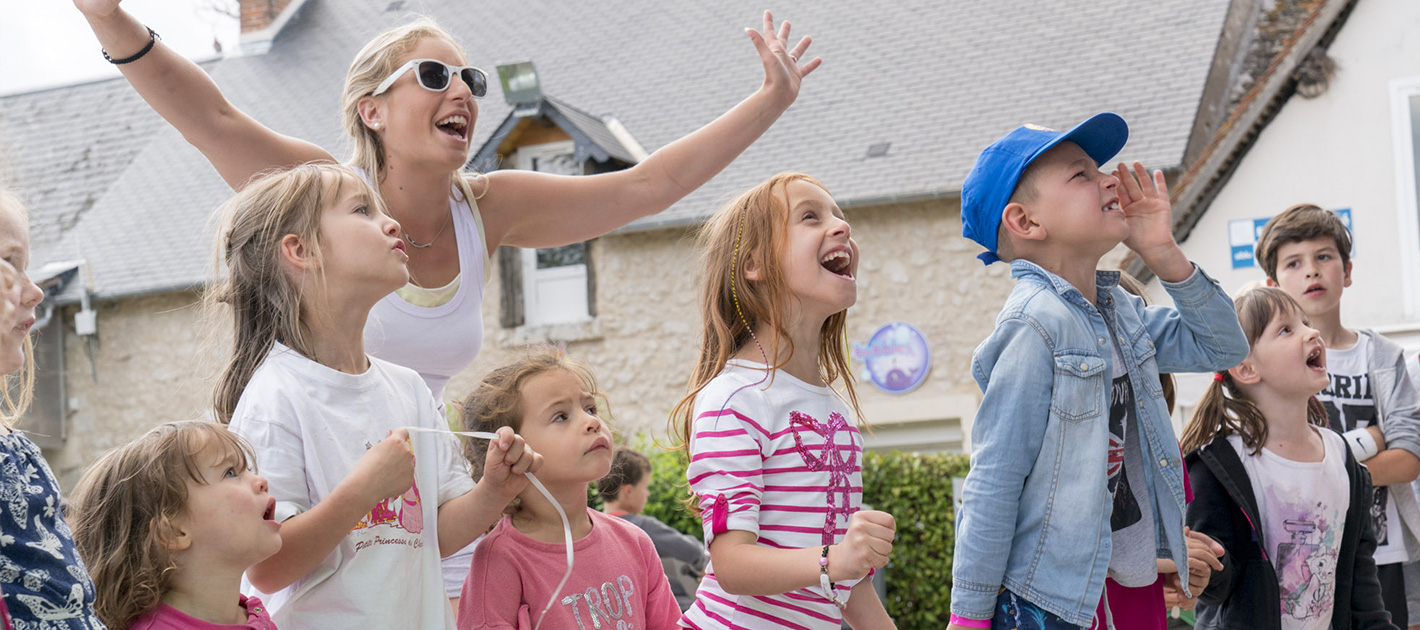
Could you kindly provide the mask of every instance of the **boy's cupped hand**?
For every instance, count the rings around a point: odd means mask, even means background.
[[[1121,182],[1118,188],[1119,202],[1129,227],[1129,234],[1122,242],[1131,250],[1138,254],[1145,264],[1163,280],[1175,282],[1185,280],[1192,271],[1192,267],[1175,240],[1172,230],[1173,225],[1171,204],[1165,179],[1161,170],[1154,170],[1151,176],[1141,162],[1134,162],[1132,170],[1123,163],[1119,164],[1113,174]]]
[[[1119,163],[1113,173],[1120,182],[1118,190],[1120,204],[1130,228],[1129,236],[1124,240],[1125,245],[1139,253],[1164,246],[1176,244],[1172,232],[1172,215],[1169,195],[1162,171],[1157,169],[1150,175],[1141,162],[1134,162],[1132,171],[1125,163]]]

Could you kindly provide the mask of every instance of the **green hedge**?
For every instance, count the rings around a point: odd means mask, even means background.
[[[886,608],[901,630],[929,629],[938,630],[946,625],[949,616],[954,528],[952,476],[965,476],[969,466],[969,456],[953,454],[910,454],[894,451],[886,454],[868,452],[863,460],[864,504],[894,515],[897,527],[892,559],[887,571]]]
[[[694,512],[688,499],[689,491],[685,473],[688,463],[685,451],[669,451],[652,445],[643,451],[649,454],[652,464],[651,496],[643,512],[658,519],[674,528],[703,540],[703,531],[700,517]]]
[[[887,454],[865,453],[863,470],[864,504],[893,515],[898,523],[893,556],[887,572],[887,598],[885,604],[900,630],[940,630],[948,621],[951,578],[951,558],[954,547],[951,477],[965,475],[970,461],[966,455],[944,454],[908,454],[895,451]],[[649,455],[652,462],[652,494],[644,512],[686,533],[703,539],[700,519],[688,509],[684,453],[656,448],[643,438],[635,446]]]

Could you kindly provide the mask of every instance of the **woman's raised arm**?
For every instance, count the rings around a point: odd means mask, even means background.
[[[788,42],[790,26],[787,20],[776,28],[771,13],[765,12],[762,30],[746,29],[766,71],[762,88],[710,123],[662,148],[637,165],[626,170],[592,176],[569,177],[509,169],[488,174],[488,193],[480,202],[490,246],[548,247],[564,245],[596,237],[644,216],[664,210],[711,179],[760,137],[797,98],[801,80],[821,64],[819,57],[800,62],[812,40],[806,36],[790,49]]]
[[[206,156],[226,182],[238,190],[259,172],[313,161],[335,161],[329,153],[314,144],[274,132],[231,105],[222,94],[214,81],[198,66],[157,40],[148,52],[135,62],[118,65],[124,76],[150,106]],[[85,16],[109,58],[122,59],[135,55],[150,44],[149,31],[143,24],[119,7],[120,0],[74,0],[75,5]]]

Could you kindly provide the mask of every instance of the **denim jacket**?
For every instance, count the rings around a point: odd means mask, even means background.
[[[962,490],[963,506],[957,517],[951,613],[971,619],[989,619],[1001,587],[1081,627],[1090,624],[1102,595],[1110,557],[1112,497],[1107,489],[1107,452],[1112,366],[1111,335],[1115,336],[1135,394],[1147,492],[1141,492],[1141,508],[1154,510],[1158,555],[1185,567],[1183,469],[1158,374],[1230,369],[1246,358],[1249,348],[1228,295],[1198,267],[1181,283],[1162,283],[1177,307],[1144,306],[1141,300],[1118,287],[1119,272],[1096,272],[1098,306],[1090,304],[1069,282],[1029,261],[1013,261],[1012,276],[1018,281],[997,319],[996,329],[973,353],[973,375],[984,394],[973,425],[971,467]]]

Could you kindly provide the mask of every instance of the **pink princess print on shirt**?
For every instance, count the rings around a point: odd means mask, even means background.
[[[422,533],[424,526],[423,511],[421,497],[416,480],[410,489],[401,496],[389,498],[381,501],[350,531],[354,532],[380,525],[390,525],[414,534]],[[372,444],[366,443],[366,449],[372,448]]]
[[[811,416],[797,411],[790,411],[790,424],[796,447],[811,472],[827,471],[831,474],[826,490],[828,506],[822,536],[822,545],[834,544],[839,514],[846,521],[855,510],[851,506],[850,499],[852,487],[848,476],[857,469],[857,452],[853,448],[851,432],[849,448],[841,447],[834,439],[838,431],[847,429],[848,425],[844,417],[837,412],[830,413],[828,424],[822,423]],[[819,435],[824,440],[816,457],[804,444],[800,432],[802,427]],[[845,461],[844,450],[848,453]]]

